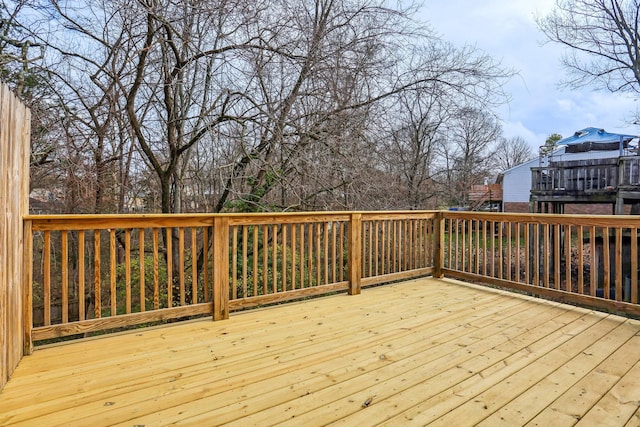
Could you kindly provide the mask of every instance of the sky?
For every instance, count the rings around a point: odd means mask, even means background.
[[[535,17],[548,14],[553,8],[555,0],[425,0],[417,18],[428,23],[430,27],[444,39],[458,46],[473,45],[500,62],[505,67],[517,72],[505,88],[512,98],[509,103],[496,110],[502,120],[504,137],[521,136],[536,150],[552,132],[566,137],[581,129],[588,127],[602,128],[609,132],[629,134],[640,134],[640,126],[628,123],[639,105],[637,100],[625,95],[596,91],[592,88],[570,89],[560,87],[559,83],[566,75],[560,61],[564,48],[558,44],[544,43],[545,37],[536,26]]]

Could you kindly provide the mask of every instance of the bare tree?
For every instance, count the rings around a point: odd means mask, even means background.
[[[569,78],[564,82],[571,87],[579,87],[585,85],[591,85],[614,92],[640,92],[640,35],[638,31],[638,22],[640,22],[640,3],[636,0],[557,0],[555,9],[551,14],[538,18],[538,25],[550,41],[562,44],[569,49],[561,60],[569,73]]]
[[[534,154],[532,148],[527,141],[521,137],[517,136],[510,138],[500,138],[498,143],[495,148],[493,155],[493,161],[497,169],[497,171],[502,172],[533,158]]]
[[[443,143],[444,134],[442,130],[450,114],[445,105],[446,100],[434,94],[430,91],[414,91],[399,95],[398,104],[399,110],[398,115],[400,119],[394,128],[392,127],[386,144],[382,145],[382,153],[391,170],[401,184],[402,191],[397,195],[404,208],[415,209],[423,208],[426,201],[434,197],[436,193],[427,188],[432,179],[434,160],[439,144]]]
[[[380,177],[389,172],[376,146],[381,143],[379,123],[395,123],[402,98],[407,108],[418,102],[424,105],[408,115],[408,122],[393,127],[399,158],[405,169],[401,184],[411,193],[407,205],[419,207],[429,195],[424,188],[431,178],[432,146],[438,138],[433,125],[444,117],[426,105],[435,101],[456,111],[470,103],[488,108],[506,100],[500,84],[510,73],[472,48],[455,49],[436,40],[411,20],[412,6],[392,9],[382,0],[318,0],[300,3],[272,0],[258,3],[248,0],[190,1],[152,0],[81,0],[73,2],[34,0],[30,16],[34,38],[47,47],[47,61],[44,68],[54,80],[53,86],[66,107],[65,116],[74,121],[66,129],[69,150],[92,154],[74,157],[73,162],[91,166],[72,170],[93,173],[96,209],[106,210],[103,194],[117,194],[118,211],[124,209],[124,199],[156,200],[159,195],[161,211],[298,209],[323,206],[351,207],[358,203],[374,206],[365,199],[367,194],[380,194],[386,180]],[[144,186],[151,192],[135,191],[130,185],[144,177],[157,181]],[[417,125],[420,141],[406,140],[411,132],[409,127]],[[424,101],[414,101],[418,92]],[[367,157],[357,154],[366,149]]]
[[[449,192],[449,199],[452,204],[468,205],[468,195],[471,185],[482,182],[484,177],[495,172],[490,169],[489,161],[493,154],[493,146],[499,139],[502,131],[501,126],[496,117],[491,112],[472,107],[463,107],[456,115],[454,120],[450,122],[450,128],[448,134],[449,141],[451,148],[446,151],[448,165],[451,171],[445,184]]]

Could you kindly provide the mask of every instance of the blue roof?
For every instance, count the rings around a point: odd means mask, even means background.
[[[578,144],[588,142],[602,143],[611,142],[619,142],[622,136],[623,141],[627,141],[639,137],[636,135],[631,135],[611,133],[607,132],[603,129],[589,127],[576,132],[571,136],[558,141],[557,145],[567,145]]]

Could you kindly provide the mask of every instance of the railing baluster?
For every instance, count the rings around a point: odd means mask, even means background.
[[[139,277],[139,286],[140,312],[146,311],[145,272],[145,241],[144,228],[140,228],[139,231]],[[184,269],[184,266],[181,264],[181,273]]]
[[[583,225],[579,225],[577,229],[577,240],[578,260],[577,269],[578,275],[578,279],[577,288],[580,295],[584,294],[584,233],[584,229]]]
[[[209,289],[209,267],[210,263],[209,258],[209,227],[205,226],[203,229],[203,263],[202,267],[203,275],[203,300],[205,303],[211,301],[211,296]],[[245,273],[244,282],[244,292],[243,297],[246,293],[246,266],[245,264],[244,275]],[[243,227],[243,228],[246,233],[246,227]],[[245,246],[246,249],[246,243]],[[246,259],[246,253],[245,256]]]
[[[534,278],[534,286],[540,286],[540,273],[539,275],[540,269],[540,224],[533,224],[534,228],[533,227],[534,233],[533,239],[534,241],[534,255],[533,264],[534,272],[533,270]]]
[[[340,224],[336,222],[332,222],[332,227],[331,231],[332,237],[332,281],[333,283],[337,282],[337,232],[336,228]]]
[[[265,295],[269,293],[268,282],[268,260],[269,248],[268,243],[269,229],[268,225],[263,225],[261,226],[263,233],[262,244],[263,266],[263,289],[262,294]]]
[[[461,235],[461,264],[460,271],[466,271],[467,263],[467,233],[468,221],[465,219],[462,220]]]
[[[490,220],[491,227],[490,225],[491,241],[490,249],[491,259],[491,266],[490,273],[491,277],[496,277],[495,269],[496,265],[495,243],[496,239],[495,233],[496,227],[496,222],[492,220],[491,222]]]
[[[321,275],[322,271],[321,256],[321,243],[322,229],[321,231],[322,224],[316,222],[315,227],[315,260],[316,276],[316,280],[315,285],[318,286],[321,284]]]
[[[307,224],[301,222],[300,227],[300,262],[299,260],[300,266],[300,289],[305,288],[305,266],[306,262],[305,255],[305,235]]]
[[[507,232],[506,241],[506,280],[512,280],[512,247],[513,243],[512,238],[512,230],[510,222],[506,222],[506,227]]]
[[[596,231],[596,227],[591,225],[590,230],[590,296],[596,296],[597,278],[596,247],[595,243]]]
[[[610,266],[610,248],[609,227],[602,227],[603,235],[603,261],[604,299],[611,299]]]
[[[62,264],[61,275],[61,290],[62,304],[61,311],[62,323],[67,323],[69,320],[69,287],[68,254],[68,232],[65,230],[61,232],[61,253],[60,255]],[[115,287],[115,279],[112,279],[112,288]],[[115,266],[113,266],[112,271],[115,277]],[[112,308],[112,314],[114,314]]]
[[[308,272],[307,270],[308,281],[307,286],[309,287],[314,286],[314,277],[313,252],[314,234],[314,230],[318,225],[310,222],[308,225],[307,246],[307,264]]]
[[[475,244],[475,274],[479,274],[480,272],[480,264],[481,260],[480,247],[480,235],[481,237],[480,230],[480,222],[482,221],[476,220],[475,223],[475,238],[474,236]]]
[[[197,247],[197,231],[195,227],[191,227],[191,254],[192,284],[191,297],[192,304],[197,304],[198,300],[198,273],[197,256],[198,252]]]
[[[130,229],[126,229],[125,232],[125,313],[130,315],[131,311],[131,252],[131,233]],[[170,303],[167,307],[171,307]]]
[[[153,254],[153,272],[154,292],[153,301],[155,310],[158,310],[160,307],[159,276],[159,233],[158,228],[153,228],[152,234]]]
[[[503,240],[503,227],[504,223],[500,220],[498,223],[498,278],[501,279],[503,278],[504,267],[504,263]]]
[[[622,249],[622,227],[616,227],[615,230],[615,299],[618,301],[623,301],[623,282]]]
[[[117,265],[116,256],[116,230],[112,228],[109,232],[109,236],[110,268],[110,310],[111,316],[115,316],[117,314],[116,283],[116,263]],[[65,305],[64,300],[69,298],[64,295],[67,292],[63,292],[63,305]],[[67,323],[64,319],[64,312],[63,315],[63,323]],[[66,240],[66,234],[63,239],[63,241]]]
[[[561,249],[560,245],[561,239],[561,229],[560,224],[555,224],[552,229],[553,229],[554,239],[553,249],[554,261],[554,289],[560,289],[560,277],[561,267],[560,263],[561,257]]]
[[[543,243],[543,265],[544,275],[543,284],[545,288],[550,288],[550,284],[549,259],[550,255],[551,257],[550,246],[550,235],[549,237],[550,228],[549,224],[544,224],[543,229],[544,236],[543,237],[544,242]]]
[[[81,229],[78,233],[78,287],[79,309],[79,320],[85,320],[86,316],[85,311],[85,244],[85,231]]]
[[[572,291],[572,276],[571,272],[572,266],[572,228],[570,224],[566,224],[565,227],[565,246],[564,250],[565,266],[565,286],[563,290],[570,292]]]
[[[170,309],[173,305],[173,291],[174,287],[173,270],[173,264],[172,237],[173,233],[172,228],[167,228],[165,233],[166,243],[166,251],[167,273],[167,305]]]
[[[278,253],[277,246],[278,232],[278,228],[276,224],[273,224],[272,227],[271,239],[272,243],[271,248],[271,267],[272,273],[271,277],[272,281],[272,293],[278,293],[277,272],[277,260],[278,256],[277,251]]]
[[[340,252],[340,264],[339,273],[341,282],[345,280],[345,264],[344,262],[345,258],[345,254],[348,250],[347,244],[345,240],[345,232],[348,222],[339,222],[339,244],[341,249]]]
[[[282,263],[282,273],[281,271],[282,279],[281,278],[282,286],[282,290],[287,292],[287,236],[287,225],[283,224],[281,229],[282,243],[281,242],[282,250],[282,257],[281,255],[282,260],[281,265]]]
[[[639,286],[638,281],[638,230],[636,227],[632,227],[630,231],[631,231],[630,251],[631,255],[631,270],[630,274],[631,286],[631,291],[630,302],[633,304],[638,304],[638,290]]]
[[[51,253],[51,244],[50,231],[45,231],[43,234],[43,275],[44,273],[43,282],[43,292],[44,314],[44,325],[46,326],[51,325]]]
[[[185,252],[184,231],[184,227],[178,227],[178,252],[179,257],[178,261],[179,263],[178,267],[179,281],[179,285],[180,305],[185,307],[186,303],[186,296],[185,273]]]
[[[454,249],[455,253],[455,269],[461,271],[462,271],[462,259],[463,254],[461,252],[461,246],[460,242],[463,240],[461,235],[461,231],[464,227],[464,223],[461,219],[456,219],[455,230],[455,245]]]
[[[374,237],[375,242],[374,247],[375,255],[374,253],[375,269],[374,275],[378,276],[379,272],[379,267],[381,264],[380,260],[381,260],[379,247],[380,243],[380,238],[379,223],[377,220],[372,222],[374,225]]]
[[[521,282],[520,263],[520,257],[521,231],[520,222],[515,224],[516,229],[515,240],[515,270],[514,275],[515,273],[514,281]]]
[[[323,225],[324,233],[323,237],[324,263],[324,284],[329,284],[329,243],[328,224],[326,221]]]
[[[232,226],[232,262],[231,264],[232,272],[231,276],[232,280],[231,287],[232,295],[231,299],[237,299],[237,280],[238,270],[237,266],[238,238],[238,226]]]
[[[530,283],[530,278],[531,252],[530,247],[531,243],[530,238],[530,229],[531,225],[527,223],[524,224],[524,247],[525,255],[524,259],[525,263],[524,282],[526,283]],[[534,285],[538,285],[535,282]]]
[[[101,318],[101,269],[100,246],[100,231],[96,230],[94,233],[94,318]]]

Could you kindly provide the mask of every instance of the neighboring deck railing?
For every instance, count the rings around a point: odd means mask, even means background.
[[[640,187],[640,156],[628,156],[626,157],[621,157],[619,161],[619,187]]]
[[[535,194],[557,194],[582,192],[586,194],[597,192],[610,192],[619,188],[636,189],[640,188],[640,156],[625,156],[617,158],[593,159],[586,160],[551,162],[550,166],[531,167],[532,177],[532,186],[531,191]]]
[[[640,315],[640,307],[638,303],[638,230],[640,218],[629,216],[546,215],[538,214],[490,214],[455,212],[444,212],[442,218],[443,224],[442,273],[449,277],[491,284],[558,300],[636,315]]]
[[[618,186],[618,158],[610,159],[596,159],[577,161],[552,162],[549,166],[539,167],[532,167],[532,193],[557,193],[580,192],[588,193],[615,190]]]
[[[429,274],[433,271],[434,212],[364,212],[360,213],[317,213],[226,215],[32,216],[25,219],[26,262],[33,267],[27,280],[27,297],[33,309],[28,324],[32,327],[27,333],[34,341],[140,324],[206,314],[218,319],[225,319],[231,310],[346,290],[355,295],[364,286]]]

